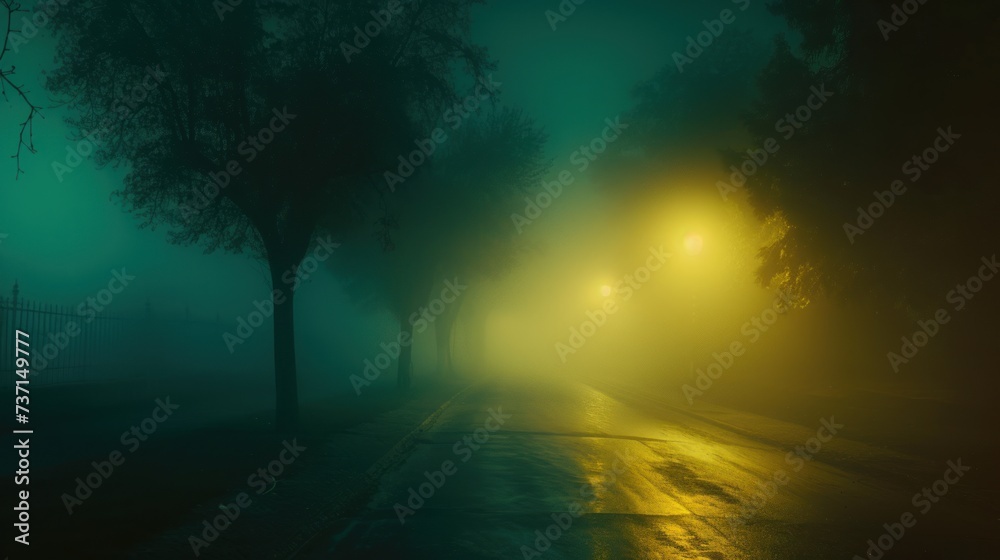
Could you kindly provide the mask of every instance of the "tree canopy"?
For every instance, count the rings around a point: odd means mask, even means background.
[[[748,123],[756,145],[775,135],[774,124],[802,104],[812,87],[826,87],[834,96],[783,145],[779,154],[746,183],[752,205],[760,217],[779,217],[788,223],[787,233],[761,251],[760,282],[806,293],[821,293],[912,313],[936,302],[937,294],[956,281],[947,271],[973,266],[986,251],[996,250],[986,241],[995,237],[996,188],[991,183],[992,128],[997,119],[995,102],[998,53],[997,19],[983,3],[963,1],[921,4],[918,12],[910,15],[894,8],[892,2],[846,2],[830,0],[807,3],[779,0],[770,6],[802,36],[798,47],[779,37],[775,54],[759,79],[761,99]]]
[[[284,273],[295,268],[306,254],[321,223],[327,231],[349,226],[354,201],[409,143],[418,124],[460,95],[461,74],[481,79],[493,67],[484,50],[469,41],[469,10],[479,0],[418,0],[402,3],[263,0],[219,7],[218,2],[97,0],[69,4],[53,23],[58,37],[58,67],[48,81],[49,88],[71,100],[74,129],[97,145],[93,156],[99,164],[127,165],[127,175],[117,197],[149,227],[166,226],[174,242],[257,255],[269,263],[274,291],[286,302],[275,306],[275,359],[279,426],[294,426],[297,416],[292,291],[280,281]]]
[[[518,195],[538,185],[547,166],[543,153],[545,136],[535,123],[520,110],[500,106],[480,108],[480,112],[450,130],[448,139],[417,172],[394,192],[384,192],[370,201],[368,215],[375,218],[375,230],[366,243],[359,237],[332,262],[350,294],[359,301],[384,307],[400,321],[402,331],[409,332],[414,326],[413,315],[444,282],[458,278],[462,283],[497,277],[512,268],[521,246],[506,212]],[[439,369],[448,370],[450,328],[460,306],[460,301],[435,318],[439,352]],[[400,361],[400,376],[407,385],[408,352]],[[379,240],[385,250],[380,256],[369,249]]]

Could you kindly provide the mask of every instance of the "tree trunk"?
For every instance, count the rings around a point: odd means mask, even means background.
[[[450,375],[454,373],[453,366],[453,358],[452,354],[454,329],[456,322],[465,300],[463,296],[449,306],[446,311],[436,318],[434,323],[437,351],[437,359],[440,373],[444,375]]]
[[[471,364],[475,364],[475,371],[470,373],[480,374],[488,368],[487,359],[487,320],[488,314],[478,309],[470,319],[464,323],[463,331],[470,333],[467,339],[468,348],[467,353],[467,358]]]
[[[436,318],[435,323],[436,353],[439,373],[447,376],[452,374],[451,351],[451,336],[452,326],[454,322],[454,315],[446,313]]]
[[[405,345],[401,345],[400,356],[398,361],[397,380],[397,387],[402,392],[408,391],[412,385],[412,349],[413,345],[412,332],[412,325],[404,319],[400,321],[400,341],[405,340],[410,342]]]
[[[280,290],[281,294],[274,303],[274,360],[276,399],[276,429],[282,433],[290,433],[298,429],[298,406],[297,375],[295,355],[294,316],[294,291],[284,286],[281,276],[289,267],[280,265],[277,261],[271,261],[272,290]]]

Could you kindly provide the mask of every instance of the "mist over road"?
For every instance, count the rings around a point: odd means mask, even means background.
[[[725,424],[611,389],[601,390],[583,383],[503,380],[481,383],[452,404],[419,442],[405,463],[382,478],[378,491],[356,517],[344,519],[301,558],[653,558],[840,558],[865,557],[869,543],[888,533],[883,523],[904,532],[891,540],[895,558],[958,558],[984,544],[973,539],[990,519],[971,496],[991,476],[950,456],[931,461],[852,440],[849,427],[834,415],[817,415],[816,426],[800,426],[731,411]],[[929,499],[915,495],[947,477],[948,495]]]

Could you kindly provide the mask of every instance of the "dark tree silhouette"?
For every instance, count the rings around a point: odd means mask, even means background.
[[[380,220],[398,223],[399,234],[392,237],[392,249],[374,260],[365,250],[343,252],[334,264],[354,298],[383,305],[399,320],[401,335],[411,339],[415,327],[422,332],[433,326],[437,343],[437,368],[443,374],[451,373],[451,340],[454,323],[467,293],[450,304],[430,322],[413,315],[441,291],[446,282],[455,280],[464,285],[480,280],[496,278],[512,267],[522,247],[509,218],[509,209],[515,207],[517,195],[537,187],[548,165],[543,154],[545,136],[531,119],[518,110],[509,108],[481,109],[485,114],[462,123],[459,128],[449,131],[449,139],[417,174],[379,201]],[[399,387],[405,389],[411,385],[411,346],[401,348],[397,378]]]
[[[689,156],[693,149],[703,150],[721,147],[732,141],[732,133],[739,120],[752,106],[755,90],[753,82],[755,75],[767,62],[767,48],[749,31],[733,30],[719,38],[699,59],[684,66],[682,72],[672,63],[664,67],[651,79],[639,84],[633,91],[637,104],[628,116],[634,127],[624,139],[624,145],[639,145],[659,163],[674,164]]]
[[[630,126],[620,140],[610,146],[609,154],[598,159],[591,168],[606,196],[604,207],[616,225],[608,231],[620,240],[620,248],[613,257],[622,267],[630,267],[646,248],[637,248],[634,240],[648,235],[644,223],[632,217],[647,212],[651,200],[687,189],[693,194],[715,197],[708,189],[715,189],[704,177],[716,170],[732,147],[745,145],[751,138],[742,121],[753,108],[757,93],[755,78],[768,61],[770,53],[766,43],[751,31],[732,29],[723,34],[698,58],[678,69],[676,62],[669,62],[651,78],[638,84],[633,90],[635,104],[622,118]],[[746,212],[744,204],[729,204],[719,209],[731,218],[724,221],[729,238],[741,241],[740,251],[732,248],[731,255],[754,254],[760,247],[758,231],[742,214]],[[735,266],[751,268],[756,263],[740,260]]]
[[[12,64],[8,66],[5,59],[14,46],[11,44],[13,35],[21,31],[15,25],[14,18],[20,13],[28,13],[19,2],[12,0],[0,0],[0,5],[6,13],[6,24],[3,30],[3,44],[0,50],[0,93],[7,103],[20,103],[24,108],[26,115],[20,126],[16,151],[11,157],[15,160],[16,169],[15,180],[22,173],[21,162],[22,149],[26,149],[30,153],[35,153],[33,138],[33,124],[35,116],[41,116],[41,108],[33,103],[29,97],[29,91],[14,81],[16,66]]]
[[[422,270],[437,275],[436,282],[455,276],[472,285],[479,281],[496,280],[513,268],[519,258],[528,248],[511,223],[509,208],[518,206],[523,195],[538,190],[549,164],[543,154],[546,137],[533,121],[518,110],[503,108],[458,131],[454,142],[444,153],[439,165],[421,179],[428,187],[403,193],[404,219],[408,216],[421,224],[428,267]],[[452,346],[455,322],[467,298],[467,294],[436,317],[434,322],[438,371],[446,375],[454,373]],[[421,190],[426,190],[432,196],[422,197]]]
[[[779,0],[771,8],[803,36],[798,49],[778,38],[776,54],[758,80],[763,96],[748,125],[754,135],[753,146],[775,135],[775,122],[802,105],[811,87],[825,85],[835,96],[781,147],[780,154],[747,182],[751,203],[761,218],[777,217],[788,222],[788,232],[762,252],[761,282],[809,294],[823,293],[917,316],[921,308],[938,305],[941,291],[956,280],[953,271],[972,266],[986,252],[996,251],[986,240],[995,239],[998,198],[995,184],[994,155],[998,84],[995,77],[1000,59],[998,21],[989,4],[971,1],[928,3],[903,21],[890,0],[873,2],[826,0],[808,3]],[[913,163],[949,126],[962,138],[932,165]],[[877,202],[876,190],[885,201],[895,180],[907,189],[869,222],[858,215]]]
[[[275,292],[274,331],[277,429],[295,429],[298,415],[292,291],[282,278],[307,255],[320,224],[333,233],[348,224],[352,202],[377,174],[411,143],[414,118],[455,98],[455,70],[463,68],[478,78],[491,68],[484,51],[468,42],[469,9],[477,0],[418,0],[404,4],[402,13],[388,15],[381,1],[340,2],[275,0],[248,2],[220,11],[210,1],[144,2],[99,0],[68,4],[55,22],[60,67],[49,79],[51,90],[70,98],[79,115],[70,122],[80,131],[103,130],[97,163],[127,163],[129,171],[117,197],[149,226],[167,225],[174,243],[201,244],[209,251],[251,252],[267,262]],[[130,111],[122,109],[121,96],[142,83],[150,72],[164,72],[167,77]],[[376,26],[380,33],[361,36],[357,30]],[[108,126],[108,115],[118,115],[115,126]]]

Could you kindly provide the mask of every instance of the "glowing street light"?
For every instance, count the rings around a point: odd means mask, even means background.
[[[704,241],[701,236],[693,233],[687,234],[684,239],[684,247],[687,253],[693,256],[697,256],[702,252],[704,245]]]

